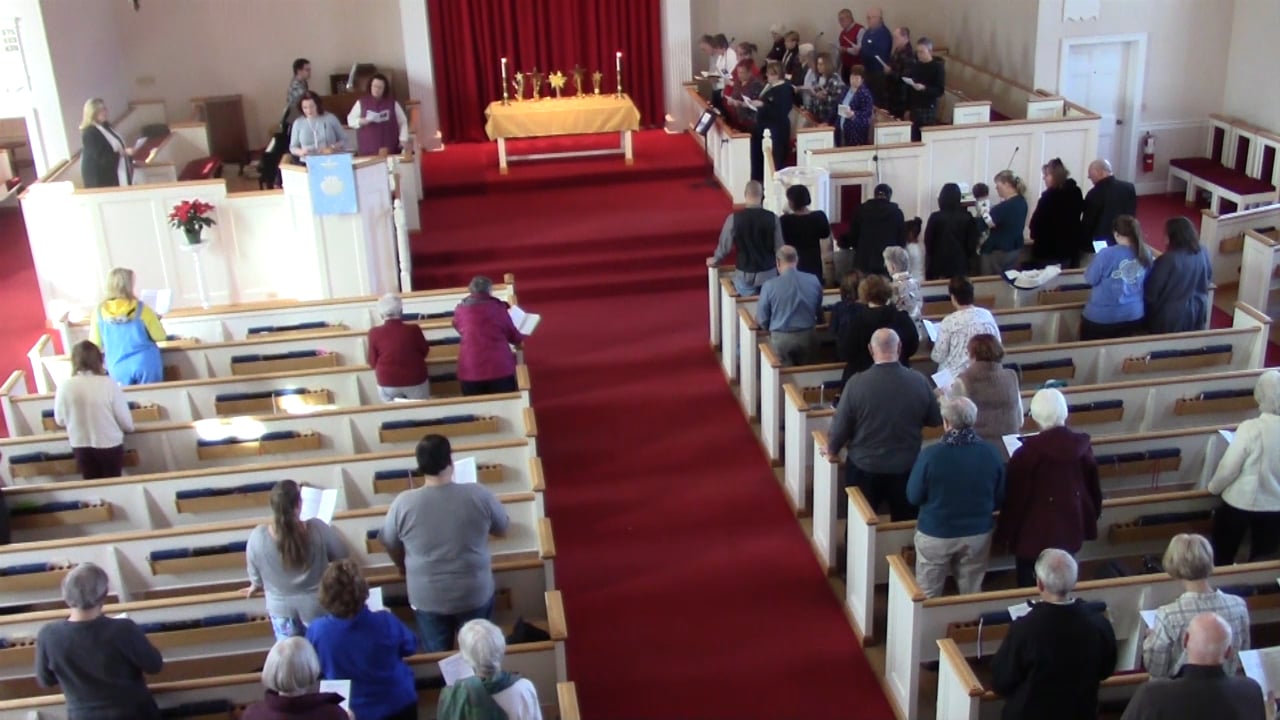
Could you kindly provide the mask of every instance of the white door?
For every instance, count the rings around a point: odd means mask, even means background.
[[[1068,51],[1066,65],[1063,70],[1063,86],[1060,93],[1070,101],[1101,115],[1098,136],[1098,157],[1109,160],[1116,172],[1127,179],[1133,180],[1133,161],[1129,140],[1129,128],[1135,120],[1131,115],[1134,105],[1129,98],[1129,49],[1132,44],[1125,42],[1109,42],[1071,45]]]

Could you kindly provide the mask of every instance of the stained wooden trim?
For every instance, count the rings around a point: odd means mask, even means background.
[[[891,573],[897,576],[910,593],[910,598],[913,603],[926,602],[926,596],[916,583],[913,570],[907,566],[904,559],[898,554],[886,556]],[[1031,595],[1036,593],[1033,587]],[[964,598],[974,596],[957,596]]]
[[[985,106],[989,107],[992,106],[992,101],[988,100],[964,100],[953,104],[953,107],[978,107]]]
[[[1204,490],[1187,490],[1183,491],[1162,492],[1104,499],[1103,508],[1125,507],[1166,502],[1172,502],[1209,497],[1210,493]]]
[[[785,396],[790,399],[792,403],[802,411],[810,407],[810,403],[805,399],[803,391],[793,383],[783,383],[783,391]]]
[[[228,201],[237,199],[264,196],[278,196],[284,193],[283,189],[272,189],[268,190],[256,190],[248,191],[228,192],[226,196]]]
[[[537,437],[538,431],[535,413],[532,407],[525,407],[523,410],[523,417],[525,424],[525,437]]]
[[[225,186],[225,179],[217,178],[218,179],[187,181],[179,181],[141,185],[117,187],[91,188],[76,188],[73,194],[78,195],[131,192],[139,190],[151,190],[173,188],[194,189],[200,187],[211,187],[217,185]]]
[[[581,720],[576,691],[576,685],[572,682],[561,682],[556,685],[558,705],[560,720]]]
[[[859,150],[870,151],[874,153],[888,151],[888,150],[922,148],[926,145],[922,142],[916,143],[898,143],[874,145],[856,146],[817,149],[808,151],[810,154],[817,155],[833,154]],[[883,127],[891,124],[882,122],[879,126]],[[921,130],[937,129],[925,127]],[[907,125],[911,123],[901,123]]]
[[[858,514],[862,519],[863,523],[870,526],[876,526],[880,524],[879,516],[871,506],[859,488],[853,487],[847,487],[846,493],[849,500]]]
[[[1264,369],[1252,369],[1250,370],[1224,371],[1207,375],[1184,375],[1135,381],[1126,381],[1088,385],[1079,385],[1060,388],[1061,392],[1070,399],[1072,393],[1082,393],[1105,392],[1128,389],[1139,387],[1147,388],[1158,385],[1165,385],[1184,384],[1190,381],[1205,380],[1226,380],[1251,377],[1255,378],[1265,371]],[[1037,390],[1028,390],[1021,393],[1024,398],[1032,398]]]
[[[528,368],[524,363],[517,365],[516,372],[518,391],[528,392],[531,387],[531,383]]]
[[[1234,306],[1235,310],[1241,311],[1248,315],[1252,318],[1267,327],[1272,323],[1270,317],[1248,304],[1237,300]],[[1251,328],[1251,330],[1257,331],[1257,328]]]
[[[554,559],[556,552],[555,543],[550,520],[547,518],[540,518],[538,521],[539,554],[542,559]]]
[[[22,370],[14,370],[0,388],[0,395],[11,395],[15,387],[18,383],[23,381],[25,374]],[[28,396],[12,397],[11,400],[16,401],[24,398]],[[52,393],[47,396],[52,398]]]
[[[545,600],[547,608],[549,632],[553,641],[562,641],[568,638],[567,625],[561,592],[557,590],[545,592]]]
[[[541,492],[545,491],[545,478],[541,458],[534,455],[534,457],[529,458],[530,487],[535,492]]]
[[[777,357],[772,347],[768,342],[758,344],[758,348],[762,356],[761,361],[768,364],[771,368],[780,369],[783,367],[781,360]]]
[[[946,663],[966,687],[969,697],[981,697],[985,693],[985,689],[974,673],[966,658],[952,639],[948,638],[937,640],[941,661]]]

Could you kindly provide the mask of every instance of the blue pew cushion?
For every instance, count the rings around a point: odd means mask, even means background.
[[[215,395],[215,402],[229,402],[262,399],[267,399],[275,397],[293,395],[304,394],[310,391],[306,388],[286,388],[281,389],[251,392],[245,392],[223,393]]]
[[[262,334],[276,332],[296,331],[320,329],[329,327],[328,323],[321,321],[309,321],[285,325],[272,325],[249,327],[247,334],[249,335]]]
[[[11,576],[33,574],[50,571],[56,568],[48,562],[41,562],[39,563],[27,563],[0,567],[0,576],[6,577]]]
[[[464,423],[478,420],[479,416],[472,414],[448,416],[432,419],[420,419],[385,421],[379,427],[383,430],[390,430]]]
[[[382,480],[397,479],[415,476],[419,471],[415,468],[407,468],[403,469],[392,469],[375,471],[374,476],[374,480]]]
[[[10,508],[9,513],[12,516],[34,515],[74,510],[89,507],[88,503],[80,501],[56,501],[32,505],[16,505]]]
[[[1146,355],[1147,359],[1151,360],[1182,357],[1187,357],[1232,352],[1232,346],[1229,344],[1216,344],[1195,348],[1162,350],[1152,351]]]
[[[71,452],[62,452],[58,453],[44,452],[35,452],[31,453],[21,454],[10,456],[10,465],[26,464],[73,459],[75,455]]]
[[[1210,510],[1198,511],[1174,512],[1152,514],[1138,517],[1135,522],[1138,526],[1145,527],[1179,523],[1191,521],[1208,519],[1212,516]]]
[[[1203,391],[1197,395],[1197,399],[1202,400],[1208,400],[1223,399],[1241,397],[1252,397],[1254,390],[1251,388],[1244,388],[1240,389],[1227,389]]]

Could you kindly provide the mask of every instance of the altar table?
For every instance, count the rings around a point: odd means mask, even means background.
[[[633,161],[632,140],[631,133],[639,128],[640,113],[629,95],[591,95],[518,101],[512,100],[507,106],[496,100],[486,108],[486,134],[498,143],[500,172],[504,174],[508,171],[508,161],[541,159],[551,157],[575,157],[612,154],[623,154],[629,166]],[[572,135],[614,133],[620,133],[620,148],[612,149],[529,154],[508,156],[505,141],[509,138],[529,138]]]

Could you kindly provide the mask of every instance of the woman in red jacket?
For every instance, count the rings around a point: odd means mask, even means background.
[[[1099,474],[1088,434],[1075,432],[1065,427],[1068,411],[1065,399],[1057,389],[1044,389],[1036,393],[1031,402],[1031,416],[1041,429],[1038,434],[1024,437],[1008,463],[1005,501],[998,518],[994,542],[1006,544],[1015,558],[1018,586],[1035,586],[1035,563],[1041,551],[1052,547],[1074,554],[1080,550],[1084,541],[1097,538],[1097,523],[1102,503]]]
[[[367,362],[373,368],[380,397],[383,402],[390,402],[397,399],[416,400],[430,399],[429,381],[426,360],[430,347],[421,328],[412,323],[407,324],[402,321],[403,307],[399,296],[393,293],[380,297],[377,308],[385,323],[371,329],[368,336]]]
[[[518,388],[515,374],[516,362],[512,347],[519,349],[525,338],[516,328],[509,314],[509,304],[491,296],[492,280],[483,276],[475,276],[469,286],[470,295],[456,307],[452,324],[461,336],[458,364],[458,374],[463,396],[497,393],[515,392]]]

